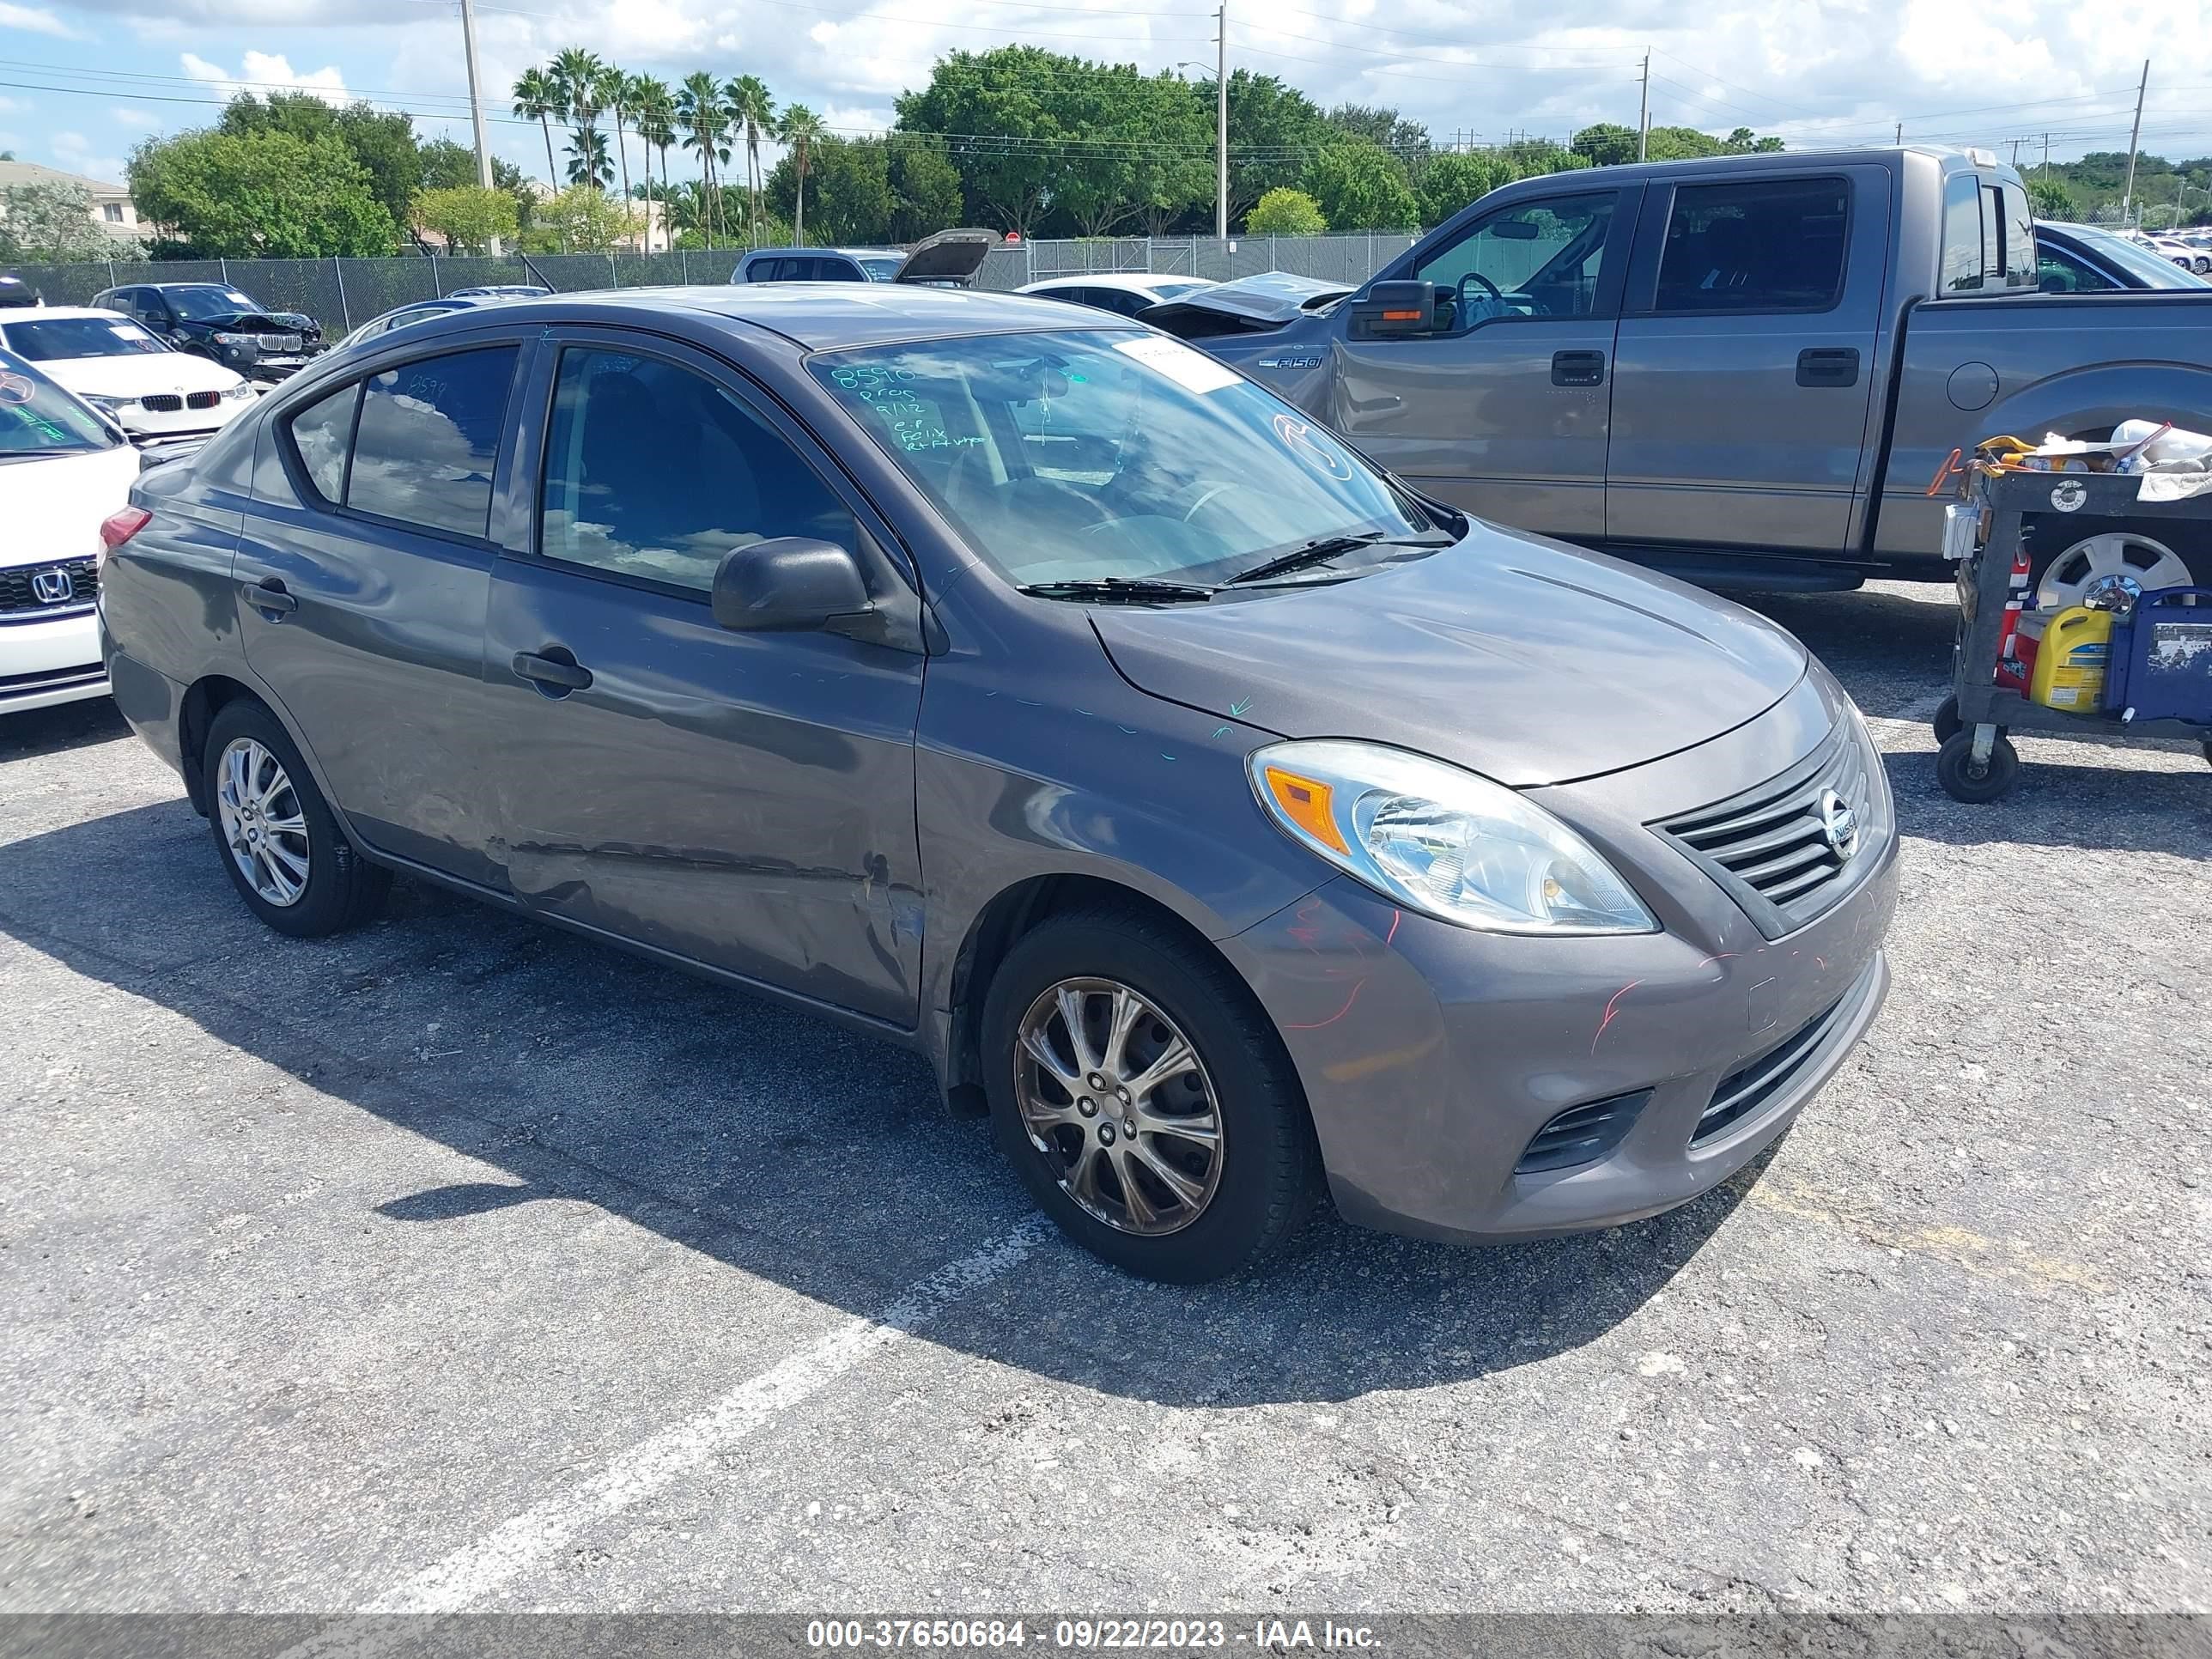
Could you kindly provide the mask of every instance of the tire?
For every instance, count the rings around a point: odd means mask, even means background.
[[[356,927],[378,913],[390,886],[390,872],[364,859],[339,827],[290,738],[273,714],[258,702],[240,699],[223,707],[211,722],[204,753],[210,823],[221,861],[249,908],[270,928],[295,938],[322,938]]]
[[[1996,736],[1985,768],[1978,775],[1972,769],[1972,731],[1965,728],[1943,743],[1936,758],[1936,779],[1946,793],[1962,803],[1980,804],[1996,799],[2008,792],[2016,779],[2019,764],[2016,750],[2003,734]]]
[[[1308,1218],[1322,1190],[1320,1162],[1302,1088],[1277,1031],[1241,980],[1159,920],[1109,908],[1053,916],[1019,939],[992,978],[981,1019],[986,1090],[999,1143],[1037,1204],[1073,1241],[1127,1273],[1170,1283],[1200,1283],[1254,1269],[1279,1249]],[[1147,1092],[1141,1073],[1154,1060],[1172,1060],[1176,1036],[1195,1054],[1196,1067],[1167,1073]],[[1111,1023],[1126,1006],[1132,1012],[1119,1072],[1111,1073]],[[1085,1031],[1085,1052],[1073,1053],[1061,991],[1068,993]],[[1025,1032],[1051,1048],[1050,1069],[1023,1042]],[[1138,1201],[1131,1204],[1121,1182],[1131,1170]],[[1215,1134],[1210,1146],[1186,1133],[1203,1134],[1209,1117]],[[1081,1179],[1084,1160],[1093,1160],[1091,1182]]]
[[[2068,517],[2060,514],[2032,514],[2027,521],[2032,574],[2031,593],[2038,608],[2049,609],[2080,602],[2083,591],[2123,580],[2136,591],[2172,586],[2212,586],[2212,542],[2201,526],[2186,521]]]
[[[1946,697],[1934,715],[1932,721],[1933,731],[1939,744],[1945,743],[1962,729],[1956,696],[1953,695]]]

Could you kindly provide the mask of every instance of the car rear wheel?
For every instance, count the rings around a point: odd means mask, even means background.
[[[1147,1278],[1182,1284],[1211,1280],[1255,1267],[1283,1245],[1310,1213],[1320,1191],[1319,1164],[1301,1088],[1279,1037],[1247,988],[1225,968],[1158,921],[1109,909],[1053,917],[1021,939],[993,977],[982,1018],[988,1092],[1000,1146],[1039,1204],[1069,1237],[1119,1267]]]
[[[342,831],[282,725],[259,704],[241,701],[228,704],[212,721],[203,757],[213,830],[226,870],[250,909],[270,927],[295,938],[323,937],[356,926],[375,914],[389,888],[390,873],[364,860]]]

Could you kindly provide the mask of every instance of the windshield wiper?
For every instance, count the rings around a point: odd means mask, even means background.
[[[1108,577],[1050,581],[1024,585],[1018,591],[1027,595],[1053,599],[1090,599],[1139,602],[1188,602],[1209,600],[1217,590],[1203,585],[1146,578]]]

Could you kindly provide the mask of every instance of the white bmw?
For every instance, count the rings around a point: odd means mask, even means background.
[[[109,688],[101,654],[96,602],[105,520],[128,509],[128,492],[141,470],[142,454],[91,409],[20,359],[0,354],[0,714],[106,695]]]
[[[0,316],[0,348],[36,365],[52,380],[113,416],[134,441],[141,443],[207,437],[254,403],[258,394],[237,372],[202,356],[173,349],[136,321],[113,312],[80,307],[43,307]]]

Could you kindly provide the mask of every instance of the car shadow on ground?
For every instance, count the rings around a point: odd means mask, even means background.
[[[202,823],[179,800],[88,820],[0,847],[0,930],[77,972],[178,1012],[216,1038],[341,1101],[477,1160],[489,1171],[426,1185],[360,1200],[378,1223],[419,1229],[425,1252],[462,1218],[546,1199],[582,1200],[716,1259],[857,1315],[878,1314],[915,1279],[1026,1223],[1032,1212],[982,1122],[946,1116],[924,1061],[902,1050],[418,883],[398,883],[388,919],[337,940],[300,943],[270,933],[243,911]],[[1662,1289],[1738,1204],[1764,1164],[1674,1213],[1604,1233],[1479,1250],[1357,1231],[1324,1212],[1267,1274],[1208,1287],[1159,1287],[1126,1279],[1055,1238],[925,1334],[1004,1364],[1151,1401],[1209,1405],[1327,1401],[1467,1379],[1558,1355],[1606,1334]],[[85,905],[80,876],[104,871],[101,902]]]
[[[128,737],[131,732],[113,702],[105,696],[16,714],[0,715],[0,761],[23,758]]]

